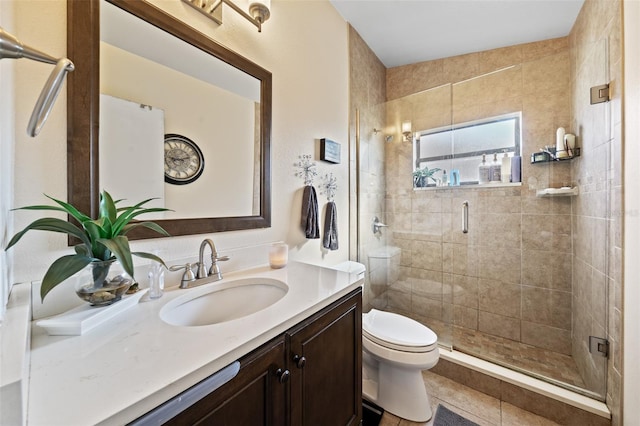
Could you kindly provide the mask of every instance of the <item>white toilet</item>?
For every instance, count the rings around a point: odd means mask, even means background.
[[[373,309],[363,315],[363,397],[376,404],[385,410],[401,418],[416,422],[427,422],[432,416],[432,410],[421,372],[436,365],[439,358],[439,350],[437,344],[437,335],[427,327],[412,319],[396,314]]]
[[[421,372],[436,365],[439,358],[439,350],[437,344],[437,335],[429,328],[416,321],[398,314],[373,309],[363,315],[362,327],[363,341],[363,397],[398,417],[416,422],[427,422],[433,415]],[[370,264],[372,257],[382,262],[382,275],[376,271],[372,280],[385,279],[387,283],[393,273],[393,257],[399,256],[400,250],[390,247],[370,256]],[[356,279],[363,279],[366,268],[363,264],[352,261],[346,261],[331,268],[354,274]],[[375,263],[373,270],[377,271]]]

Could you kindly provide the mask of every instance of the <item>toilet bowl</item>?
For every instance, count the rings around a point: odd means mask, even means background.
[[[416,321],[398,314],[373,309],[363,315],[363,397],[399,417],[416,422],[427,422],[432,416],[432,410],[421,372],[435,366],[440,358],[437,343],[437,336],[432,330]]]
[[[373,309],[367,313],[363,314],[362,329],[363,357],[363,397],[389,412],[401,418],[416,422],[427,422],[432,416],[432,410],[421,372],[435,366],[440,358],[437,343],[437,336],[432,330],[416,321],[398,314]],[[399,260],[400,249],[393,247],[384,247],[368,255],[372,271],[380,271],[369,275],[369,279],[374,284],[386,285],[394,280],[394,262]],[[365,280],[366,267],[360,262],[346,261],[330,268],[352,274],[354,280]],[[382,280],[379,284],[378,277]]]

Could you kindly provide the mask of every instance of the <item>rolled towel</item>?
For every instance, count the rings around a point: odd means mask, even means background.
[[[323,243],[323,247],[330,250],[337,250],[339,247],[338,241],[337,222],[337,210],[335,202],[332,201],[327,204],[325,219],[324,230]]]
[[[318,211],[317,197],[316,192],[313,186],[307,184],[304,188],[302,203],[302,217],[301,224],[307,239],[315,239],[319,238]]]

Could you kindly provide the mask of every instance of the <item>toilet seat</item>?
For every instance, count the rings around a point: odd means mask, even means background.
[[[369,313],[363,314],[363,336],[371,341],[387,348],[405,352],[427,352],[432,351],[437,348],[437,336],[432,330],[420,323],[412,319],[396,314],[372,309]]]

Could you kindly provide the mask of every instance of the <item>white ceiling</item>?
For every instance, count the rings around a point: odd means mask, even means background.
[[[564,36],[568,35],[585,0],[330,0],[344,19],[352,25],[387,68],[441,58]]]

